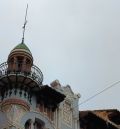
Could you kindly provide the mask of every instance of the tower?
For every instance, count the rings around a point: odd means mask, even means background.
[[[52,123],[54,121],[55,123],[55,115],[54,115],[56,110],[59,105],[59,103],[63,101],[65,97],[65,95],[59,92],[51,87],[47,85],[43,85],[43,75],[41,71],[38,67],[33,64],[33,57],[31,52],[24,42],[18,44],[10,53],[8,56],[7,62],[2,63],[0,66],[0,96],[1,100],[0,105],[0,129],[44,129],[49,127],[49,129],[53,129],[54,127]]]
[[[50,86],[46,85],[43,84],[43,75],[41,71],[38,67],[33,64],[33,57],[31,52],[24,42],[24,37],[25,29],[27,21],[26,21],[28,5],[27,5],[25,18],[25,22],[23,28],[23,34],[22,43],[18,44],[10,53],[8,56],[7,62],[2,63],[0,66],[0,129],[79,129],[79,110],[78,106],[79,94],[74,94],[69,85],[65,86],[66,87],[61,86],[61,85],[58,80],[53,81]]]

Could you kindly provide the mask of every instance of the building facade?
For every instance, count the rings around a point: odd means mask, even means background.
[[[24,42],[18,44],[10,53],[6,62],[2,63],[0,66],[0,121],[0,129],[80,129],[79,118],[79,112],[78,103],[80,96],[79,94],[74,94],[69,85],[65,86],[61,86],[61,85],[58,80],[53,81],[50,85],[44,85],[43,82],[43,74],[39,68],[33,64],[33,57],[31,52]]]

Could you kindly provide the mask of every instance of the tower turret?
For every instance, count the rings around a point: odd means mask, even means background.
[[[11,51],[8,57],[8,58],[7,62],[2,63],[0,66],[0,82],[1,88],[0,86],[1,96],[2,101],[9,93],[9,96],[11,96],[14,89],[14,92],[15,96],[20,89],[19,94],[22,95],[22,92],[24,89],[25,93],[25,97],[28,97],[28,100],[31,101],[31,95],[34,91],[39,89],[39,88],[42,84],[43,79],[43,75],[39,68],[37,66],[33,65],[33,59],[32,54],[29,49],[24,43],[20,43]],[[27,94],[29,95],[26,95]]]
[[[65,96],[59,92],[58,92],[52,88],[47,85],[42,85],[43,79],[43,75],[41,71],[38,67],[33,64],[33,57],[31,52],[24,42],[18,44],[10,53],[8,56],[7,62],[2,63],[0,66],[0,95],[1,103],[0,107],[6,120],[6,124],[3,125],[1,121],[0,122],[0,129],[3,129],[7,127],[8,122],[9,124],[10,129],[24,129],[20,127],[23,118],[23,123],[22,126],[26,129],[30,128],[34,129],[33,126],[35,126],[35,129],[43,128],[45,125],[44,117],[40,115],[45,113],[47,118],[51,121],[55,120],[54,119],[54,114],[60,102],[64,100]],[[36,118],[37,114],[34,113],[35,111],[39,111],[39,118],[40,119]],[[33,114],[32,119],[28,115]],[[28,112],[28,114],[25,118],[27,119],[24,119],[24,115],[27,114]],[[34,112],[31,111],[34,110]]]

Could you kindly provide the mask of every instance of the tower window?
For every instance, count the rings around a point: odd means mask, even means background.
[[[14,58],[11,58],[9,61],[9,63],[14,63]]]
[[[28,59],[26,59],[26,64],[30,64],[30,60]]]
[[[17,70],[20,71],[22,70],[23,58],[24,57],[19,57],[21,56],[17,57],[17,63],[16,61],[17,65]]]

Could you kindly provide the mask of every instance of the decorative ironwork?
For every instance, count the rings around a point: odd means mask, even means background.
[[[43,81],[43,75],[41,71],[37,66],[33,65],[28,72],[26,69],[22,69],[17,66],[21,66],[21,64],[15,63],[14,68],[13,70],[12,68],[12,70],[8,68],[8,64],[9,63],[5,62],[1,64],[0,67],[0,78],[6,75],[8,75],[13,74],[11,75],[15,74],[22,75],[32,78],[35,82],[36,80],[37,84],[41,85]],[[23,64],[24,68],[27,68],[28,66],[28,64]]]

